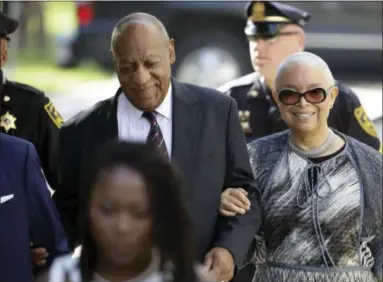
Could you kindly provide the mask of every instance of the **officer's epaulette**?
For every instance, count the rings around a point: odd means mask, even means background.
[[[32,86],[17,82],[13,81],[6,80],[6,84],[11,85],[17,90],[24,91],[30,93],[32,93],[38,96],[38,97],[45,96],[44,92],[41,92],[43,91],[37,89]]]
[[[254,72],[249,74],[248,74],[239,78],[228,82],[221,86],[216,89],[221,92],[226,93],[233,88],[251,85],[252,84],[259,78],[259,73]]]

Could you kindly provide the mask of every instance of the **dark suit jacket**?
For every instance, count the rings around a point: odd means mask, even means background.
[[[30,241],[37,246],[45,247],[49,253],[48,266],[57,255],[68,252],[68,248],[64,230],[60,222],[59,217],[42,173],[38,156],[32,144],[21,139],[0,133],[0,256],[0,280],[10,282],[34,282],[32,275],[32,263],[30,253]]]
[[[220,246],[229,250],[233,254],[237,264],[241,264],[249,247],[254,235],[258,228],[260,219],[258,196],[257,190],[253,185],[254,180],[252,174],[247,151],[245,138],[241,128],[235,101],[231,98],[215,90],[182,83],[172,80],[173,102],[172,160],[179,166],[186,186],[185,192],[191,215],[195,224],[198,260],[203,260],[206,253],[214,246]],[[83,181],[84,172],[91,158],[106,141],[118,137],[117,119],[116,115],[117,97],[121,92],[119,89],[115,97],[99,102],[91,109],[80,113],[62,127],[60,143],[61,151],[60,157],[61,173],[61,180],[54,197],[65,228],[72,244],[78,239],[77,222],[79,194]],[[252,211],[244,215],[231,218],[219,218],[220,193],[227,187],[242,187],[251,191]]]

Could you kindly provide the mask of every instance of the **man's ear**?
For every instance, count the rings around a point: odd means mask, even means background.
[[[170,39],[168,45],[169,52],[169,56],[170,64],[174,64],[175,60],[176,60],[175,49],[175,41],[174,39]]]

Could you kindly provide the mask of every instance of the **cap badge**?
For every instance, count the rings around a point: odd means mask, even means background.
[[[251,19],[253,22],[262,21],[264,20],[265,16],[265,4],[262,2],[256,2],[253,6],[252,11],[252,15]]]

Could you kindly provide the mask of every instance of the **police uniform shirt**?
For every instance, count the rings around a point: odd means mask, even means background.
[[[34,145],[38,153],[40,159],[44,174],[48,182],[52,189],[56,187],[58,180],[59,134],[59,129],[63,122],[62,118],[48,97],[47,97],[40,91],[28,85],[10,81],[5,81],[0,97],[0,132],[15,136],[29,141]]]

